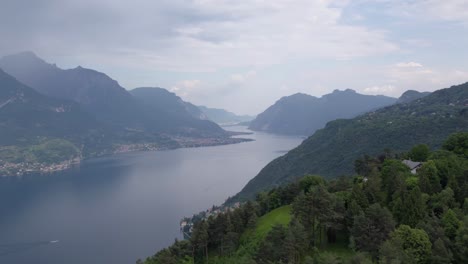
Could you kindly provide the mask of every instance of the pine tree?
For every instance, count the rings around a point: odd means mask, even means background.
[[[315,246],[316,244],[317,236],[316,232],[319,231],[318,238],[322,242],[322,232],[326,225],[330,223],[335,214],[333,210],[335,203],[334,198],[326,189],[323,185],[315,185],[317,186],[312,186],[307,194],[301,194],[293,204],[293,215],[303,224],[311,242]]]
[[[428,161],[418,170],[419,184],[421,191],[428,194],[432,194],[440,192],[442,189],[439,176],[438,175],[438,171],[436,165],[433,161]]]
[[[468,263],[468,216],[466,216],[463,223],[459,229],[455,238],[454,247],[455,258],[458,264],[459,263]]]
[[[209,240],[208,227],[208,223],[204,220],[202,220],[194,225],[193,234],[192,232],[191,242],[193,246],[193,254],[195,259],[196,253],[197,253],[201,251],[202,253],[202,257],[204,254],[205,261],[208,262],[208,246]]]
[[[374,256],[375,256],[380,246],[389,236],[390,232],[394,230],[395,224],[392,215],[388,209],[382,207],[378,204],[373,204],[367,209],[364,214],[356,216],[351,231],[352,239],[355,249],[362,251],[370,252]]]
[[[400,224],[405,224],[414,227],[425,217],[426,209],[425,201],[422,196],[422,194],[419,187],[415,187],[415,188],[408,192],[407,191],[403,192],[401,196],[396,199],[393,206],[393,213],[396,218]]]

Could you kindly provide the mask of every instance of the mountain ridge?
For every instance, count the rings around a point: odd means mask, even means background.
[[[231,201],[251,199],[256,192],[271,188],[293,180],[306,174],[318,174],[330,178],[353,173],[353,161],[364,155],[378,155],[387,148],[398,152],[407,151],[410,146],[417,144],[426,144],[432,148],[439,147],[443,140],[452,133],[468,130],[468,82],[460,85],[454,86],[436,91],[427,96],[408,103],[391,105],[359,116],[352,119],[341,119],[329,122],[324,128],[317,131],[300,145],[283,156],[272,161],[266,166],[234,197]]]
[[[62,69],[53,64],[48,63],[30,51],[1,57],[0,60],[0,68],[28,86],[45,95],[51,97],[70,100],[77,102],[87,111],[93,115],[100,121],[117,129],[143,130],[152,133],[176,133],[180,132],[186,134],[190,129],[184,120],[196,126],[194,129],[205,136],[223,136],[222,132],[218,126],[213,123],[196,121],[204,119],[201,113],[195,114],[196,109],[191,104],[186,103],[185,111],[192,114],[193,119],[184,117],[180,120],[170,120],[182,115],[170,115],[171,110],[151,105],[147,102],[142,104],[142,98],[137,98],[123,87],[116,81],[104,73],[91,69],[84,68],[80,66],[72,69]],[[178,104],[167,105],[167,107],[176,107],[179,112]],[[159,94],[166,97],[165,93]]]
[[[395,103],[397,99],[385,96],[362,95],[351,89],[342,90],[335,90],[331,93],[324,95],[320,98],[302,93],[298,93],[280,98],[277,102],[258,115],[250,124],[249,128],[256,131],[261,131],[280,134],[295,135],[310,135],[318,129],[322,128],[328,122],[340,118],[351,118],[359,114],[375,109]]]
[[[198,106],[198,107],[207,117],[207,118],[216,123],[222,125],[230,125],[237,124],[245,122],[249,122],[255,118],[253,116],[245,115],[238,115],[232,112],[228,111],[224,109],[207,107],[205,106]]]

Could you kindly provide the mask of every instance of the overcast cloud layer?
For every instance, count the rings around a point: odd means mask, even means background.
[[[108,0],[3,0],[0,9],[0,56],[27,50],[33,51],[46,60],[65,68],[72,68],[80,65],[105,72],[128,89],[140,86],[159,86],[169,89],[193,103],[225,108],[240,113],[257,114],[282,96],[300,92],[320,96],[333,90],[350,88],[366,94],[383,94],[397,97],[404,91],[410,89],[429,91],[468,81],[468,0],[413,0],[409,1],[381,0],[195,0],[136,0],[130,1]]]

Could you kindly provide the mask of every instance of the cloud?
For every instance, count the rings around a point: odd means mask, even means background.
[[[386,83],[367,87],[362,89],[357,89],[364,93],[371,94],[381,94],[398,97],[405,91],[411,89],[421,91],[433,91],[455,85],[464,83],[468,81],[468,71],[465,71],[457,69],[447,69],[434,67],[432,68],[426,67],[419,64],[410,66],[409,63],[405,63],[404,66],[397,64],[382,68],[381,73],[376,79],[385,80]]]
[[[201,86],[202,82],[199,80],[183,80],[181,81],[180,81],[171,88],[170,91],[175,93],[180,96],[184,98],[189,97],[192,92],[197,88]]]
[[[243,83],[250,79],[251,78],[255,77],[257,73],[253,70],[243,74],[241,73],[231,75],[230,80],[235,83]]]
[[[387,39],[385,32],[360,26],[341,24],[342,9],[346,7],[347,1],[325,0],[247,0],[241,1],[219,0],[168,0],[154,1],[136,0],[131,2],[106,0],[100,1],[88,0],[74,1],[38,0],[24,8],[25,0],[7,0],[0,11],[0,33],[4,41],[0,44],[0,52],[4,53],[21,49],[32,49],[39,53],[58,57],[62,56],[90,63],[108,63],[126,65],[130,67],[163,70],[200,72],[211,71],[226,67],[246,67],[272,65],[299,58],[349,59],[384,54],[398,50],[398,46]]]
[[[423,65],[419,63],[415,62],[400,62],[402,63],[398,63],[397,62],[396,67],[401,68],[418,68],[423,67]]]
[[[396,87],[392,85],[383,85],[381,86],[377,86],[367,87],[363,89],[363,92],[367,94],[381,95],[385,94],[389,95],[394,93],[396,89]]]
[[[320,96],[336,89],[352,88],[361,92],[397,96],[407,89],[432,90],[468,81],[468,56],[464,49],[467,43],[468,5],[466,0],[267,0],[142,0],[126,1],[104,0],[2,0],[0,11],[0,55],[31,49],[47,60],[66,68],[80,65],[105,72],[128,88],[155,85],[169,88],[187,100],[212,106],[224,107],[237,112],[256,114],[283,96],[298,92]]]
[[[459,23],[468,27],[468,2],[465,0],[411,0],[412,1],[404,0],[361,0],[355,2],[368,5],[371,4],[376,4],[388,14],[390,14],[396,17],[404,17],[420,21],[446,21]]]
[[[408,4],[407,5],[408,10],[414,14],[417,14],[421,16],[425,16],[430,18],[448,21],[459,22],[468,26],[468,2],[465,0],[446,0],[442,1],[438,0],[418,0]]]

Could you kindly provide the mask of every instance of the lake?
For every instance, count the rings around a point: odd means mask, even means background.
[[[241,137],[256,139],[255,141],[231,145],[152,152],[129,153],[85,161],[79,167],[63,172],[46,175],[31,175],[20,177],[0,177],[0,263],[23,264],[64,264],[101,263],[124,264],[132,264],[139,258],[144,258],[171,244],[175,238],[182,238],[179,229],[179,220],[184,217],[223,203],[226,198],[235,194],[269,162],[289,150],[300,144],[302,138],[259,133]],[[229,127],[233,131],[245,131],[245,127]]]

